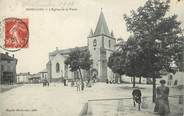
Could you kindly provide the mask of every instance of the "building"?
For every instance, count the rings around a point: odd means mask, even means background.
[[[21,73],[17,74],[17,83],[21,84],[32,83],[40,83],[44,81],[44,80],[48,80],[47,71],[46,69],[43,70],[37,73],[33,74],[32,74],[29,72],[25,73]]]
[[[173,86],[177,86],[181,85],[184,86],[184,72],[178,71],[174,74],[171,73],[163,76],[161,77],[163,78],[160,78],[165,80],[167,85],[173,87]]]
[[[45,69],[39,72],[41,78],[40,79],[41,82],[45,81],[43,80],[48,80],[48,74],[47,69]]]
[[[30,72],[26,72],[28,73],[21,73],[17,74],[17,82],[18,84],[22,84],[29,83],[29,78],[31,78],[32,74],[31,76]]]
[[[83,50],[89,49],[88,50],[90,51],[91,57],[93,61],[92,71],[96,76],[99,81],[106,81],[107,79],[111,80],[113,77],[114,76],[112,71],[107,67],[108,58],[115,48],[116,40],[112,31],[110,34],[103,12],[101,11],[97,24],[95,31],[93,32],[92,28],[91,31],[88,37],[87,38],[88,43],[87,46],[81,47],[78,49]],[[71,72],[68,67],[64,64],[64,62],[71,50],[75,48],[65,49],[59,50],[58,48],[54,51],[49,53],[49,61],[47,64],[48,76],[51,80],[52,81],[59,81],[65,78],[70,79],[79,77],[78,76],[78,72]],[[82,71],[82,75],[87,75],[87,73],[86,71]]]
[[[28,77],[29,83],[36,83],[34,84],[42,82],[41,81],[41,77],[40,73],[35,73],[37,74],[32,74],[30,77],[29,79]]]
[[[62,50],[58,50],[58,48],[55,48],[57,49],[53,52],[49,53],[49,62],[47,64],[48,78],[50,82],[60,82],[64,79],[69,79],[67,80],[75,79],[79,78],[79,75],[77,71],[75,72],[71,72],[69,68],[64,62],[65,60],[68,56],[68,54],[75,48],[66,49]],[[86,50],[88,48],[86,47],[81,47],[78,49],[82,50]],[[82,74],[84,77],[86,72],[83,69],[82,71]]]
[[[0,53],[0,84],[12,84],[16,83],[16,71],[17,59],[13,57],[15,56],[14,55],[12,56],[9,55],[7,51],[4,55],[4,53]]]

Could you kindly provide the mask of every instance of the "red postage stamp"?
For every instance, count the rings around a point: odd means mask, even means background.
[[[6,18],[5,21],[5,26],[4,24],[5,30],[4,46],[6,48],[27,48],[29,44],[28,43],[29,34],[28,25],[28,19],[24,19],[12,18]]]

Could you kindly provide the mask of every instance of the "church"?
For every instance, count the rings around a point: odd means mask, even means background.
[[[110,32],[107,25],[103,12],[101,11],[96,27],[95,31],[92,30],[87,38],[88,43],[87,46],[79,47],[80,50],[84,50],[88,49],[90,53],[93,62],[90,75],[93,76],[94,76],[94,74],[98,81],[103,82],[105,82],[108,78],[108,80],[112,80],[114,76],[113,72],[107,67],[108,58],[110,55],[115,49],[116,40],[114,36],[113,32]],[[58,82],[63,80],[61,79],[67,79],[69,80],[78,78],[79,76],[78,72],[71,72],[69,68],[64,62],[68,55],[74,48],[64,49],[59,50],[57,47],[54,51],[49,53],[49,60],[47,64],[48,78],[51,82]],[[88,76],[89,72],[82,70],[82,74],[84,78],[87,76]]]

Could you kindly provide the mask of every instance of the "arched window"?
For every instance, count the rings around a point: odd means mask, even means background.
[[[60,64],[58,63],[56,63],[56,72],[58,73],[60,70]]]
[[[95,38],[93,41],[93,46],[96,47],[97,45],[97,40]]]

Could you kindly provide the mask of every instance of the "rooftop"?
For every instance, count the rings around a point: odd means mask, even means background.
[[[30,72],[26,72],[22,73],[18,73],[17,76],[24,76],[31,75]]]
[[[76,48],[69,48],[67,49],[63,49],[59,50],[57,49],[54,51],[49,53],[49,56],[54,56],[58,54],[58,53],[64,55],[68,55],[71,51],[75,49]],[[82,50],[84,50],[88,49],[87,46],[82,46],[84,47],[76,47]]]
[[[8,60],[11,61],[16,60],[18,59],[14,58],[14,55],[12,56],[9,55],[7,51],[4,55],[4,53],[0,53],[0,60]]]
[[[94,34],[94,36],[103,34],[109,36],[111,36],[106,22],[103,12],[101,11],[98,21]]]

